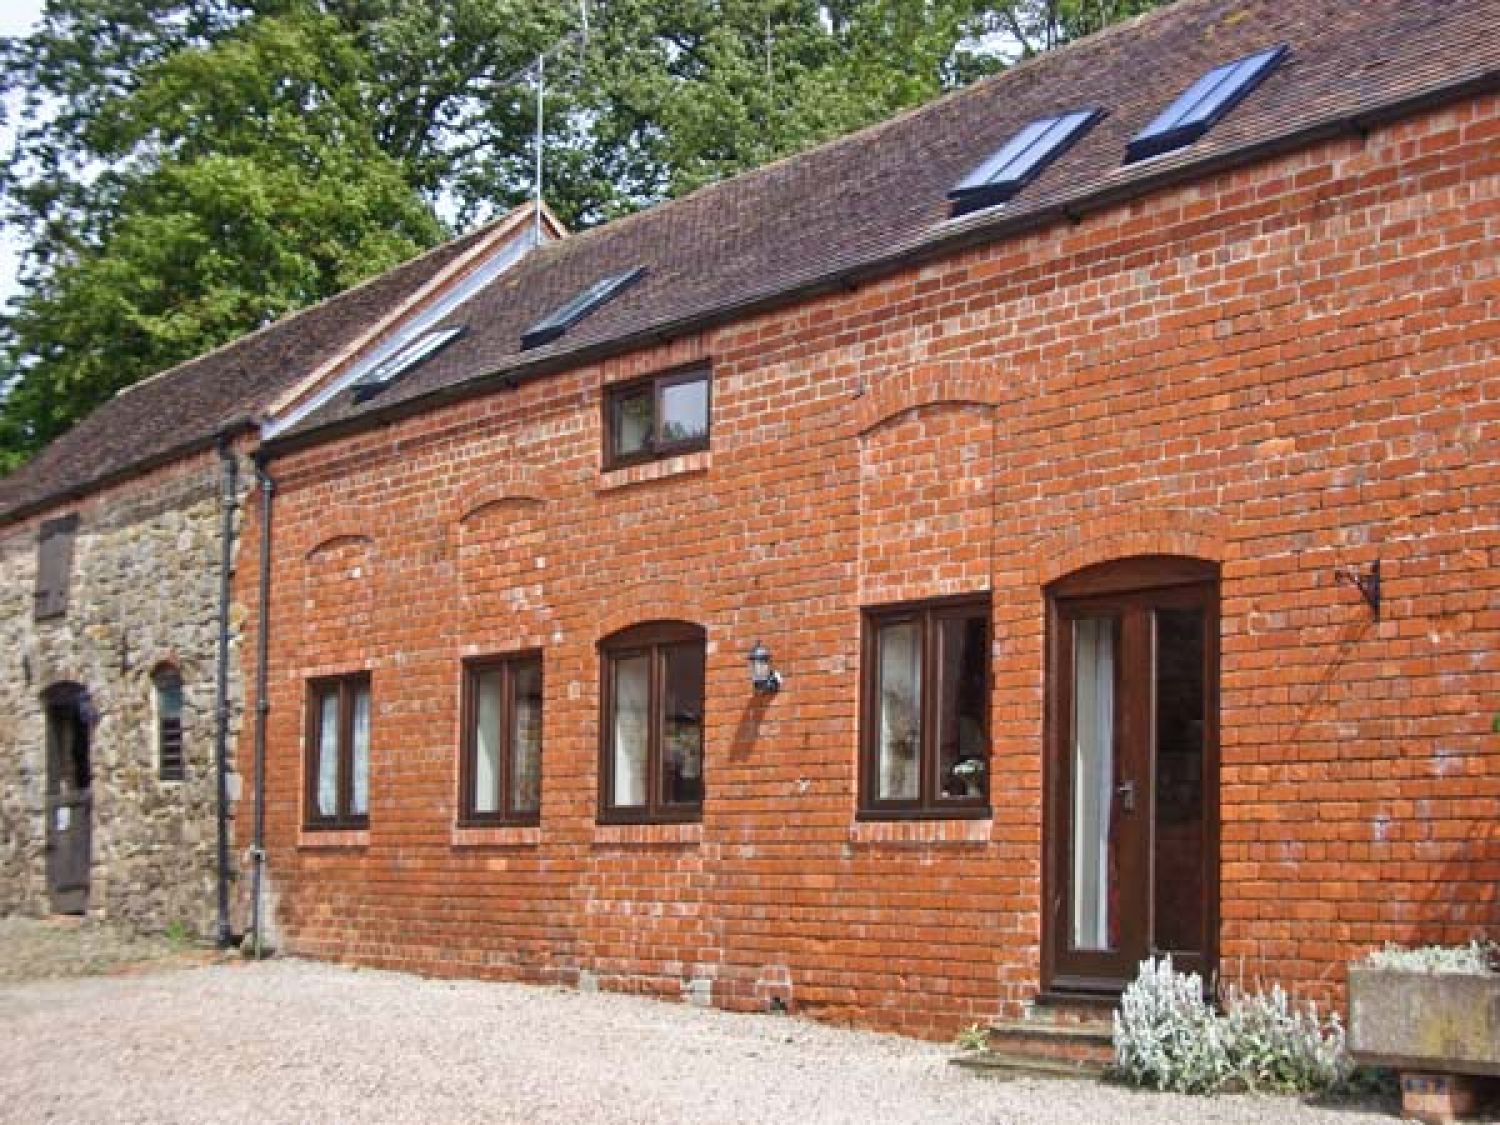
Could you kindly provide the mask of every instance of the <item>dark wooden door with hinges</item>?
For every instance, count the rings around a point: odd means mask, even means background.
[[[1170,953],[1179,968],[1209,975],[1215,969],[1217,924],[1218,590],[1215,570],[1195,560],[1152,557],[1094,568],[1056,584],[1049,599],[1049,705],[1045,988],[1058,993],[1114,993],[1124,988],[1146,956]]]
[[[60,914],[82,914],[86,911],[89,891],[92,812],[90,741],[91,729],[84,713],[84,692],[75,685],[60,685],[49,690],[44,697],[46,732],[47,772],[45,802],[46,832],[46,874],[51,910]]]

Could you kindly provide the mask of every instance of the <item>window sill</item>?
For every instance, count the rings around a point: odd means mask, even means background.
[[[599,845],[622,845],[653,844],[696,845],[702,842],[702,822],[684,822],[679,823],[625,824],[596,824],[594,831],[594,844]]]
[[[595,492],[607,492],[665,478],[707,472],[712,466],[712,450],[700,450],[619,468],[601,471],[595,485]]]
[[[527,847],[540,845],[541,839],[541,829],[539,825],[495,825],[475,826],[455,826],[452,831],[451,844],[456,848],[479,847]]]
[[[305,828],[299,831],[297,846],[301,848],[317,849],[324,848],[366,848],[370,842],[370,834],[368,828],[358,829],[327,829]]]
[[[860,820],[850,824],[849,841],[858,844],[884,843],[899,844],[921,844],[938,843],[971,844],[989,843],[991,837],[993,820],[987,815],[981,818],[913,820]]]

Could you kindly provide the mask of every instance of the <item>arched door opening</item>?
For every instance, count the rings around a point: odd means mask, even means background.
[[[62,683],[51,686],[43,695],[46,730],[46,878],[52,911],[61,914],[83,914],[87,907],[89,887],[92,814],[92,769],[91,762],[92,706],[87,690],[76,683]]]

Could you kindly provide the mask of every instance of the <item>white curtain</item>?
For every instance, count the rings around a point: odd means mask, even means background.
[[[911,621],[883,627],[879,634],[880,702],[880,730],[877,798],[884,800],[910,800],[919,797],[920,773],[919,758],[921,678],[920,657],[920,629],[917,622]]]
[[[514,689],[515,714],[512,735],[512,771],[514,794],[513,799],[516,810],[532,811],[539,807],[541,741],[542,733],[542,702],[540,665],[528,665],[516,669]]]
[[[317,803],[319,816],[333,816],[337,814],[339,712],[337,691],[330,691],[323,694],[319,702],[319,734]]]
[[[352,739],[352,781],[351,814],[364,816],[368,811],[368,802],[370,737],[370,697],[368,689],[360,688],[355,692],[353,704]]]
[[[1114,661],[1114,633],[1111,619],[1085,619],[1074,622],[1073,822],[1072,827],[1073,878],[1073,948],[1100,951],[1109,949],[1109,850],[1113,779]]]
[[[479,813],[490,813],[498,810],[498,780],[499,776],[501,689],[501,674],[497,671],[482,673],[477,679],[477,701],[474,788],[474,812]]]
[[[614,664],[613,707],[613,805],[617,807],[639,806],[647,802],[647,759],[650,675],[649,657],[643,655],[616,660]]]

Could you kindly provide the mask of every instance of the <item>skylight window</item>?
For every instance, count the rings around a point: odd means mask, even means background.
[[[410,370],[464,333],[464,326],[458,326],[424,332],[360,376],[353,385],[356,401],[363,401],[382,390],[398,377]]]
[[[1008,201],[1103,116],[1103,110],[1084,109],[1039,119],[1031,122],[1010,138],[1002,148],[982,163],[948,193],[954,217]]]
[[[1225,116],[1273,70],[1289,52],[1288,46],[1282,44],[1217,67],[1200,78],[1129,142],[1126,153],[1127,162],[1143,159],[1183,147],[1196,141]]]
[[[602,278],[572,298],[552,313],[527,329],[521,337],[521,349],[526,350],[541,346],[560,337],[570,328],[639,279],[646,272],[642,266],[626,272]]]

